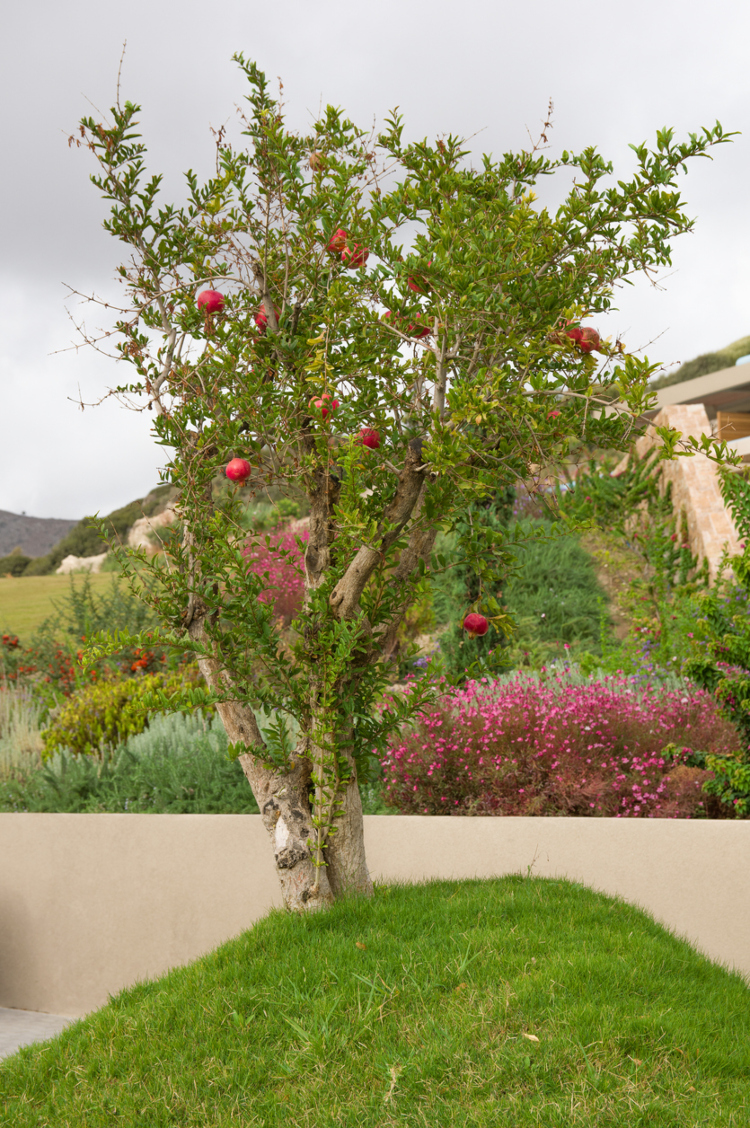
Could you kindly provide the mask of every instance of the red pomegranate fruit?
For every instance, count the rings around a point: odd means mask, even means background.
[[[321,397],[310,400],[310,406],[321,413],[323,419],[325,419],[329,413],[333,414],[340,405],[339,401],[331,398],[330,393],[323,393]]]
[[[601,344],[601,339],[595,328],[589,326],[581,327],[576,326],[566,330],[566,336],[575,343],[582,352],[587,354],[595,350],[599,352]]]
[[[422,314],[417,313],[416,323],[411,323],[406,326],[406,332],[411,336],[417,339],[421,339],[430,335],[432,331],[428,324],[422,323]],[[390,322],[394,315],[389,309],[383,316],[383,320]]]
[[[428,281],[424,278],[418,275],[416,276],[409,276],[407,279],[407,286],[415,293],[423,295],[428,294],[432,288]],[[428,267],[432,265],[432,260],[429,261]]]
[[[261,304],[254,315],[254,321],[260,333],[263,334],[266,332],[268,323],[268,316],[264,306]],[[280,316],[280,312],[274,305],[274,313],[278,324]]]
[[[362,445],[373,450],[378,449],[380,445],[380,438],[379,433],[376,429],[368,428],[362,428],[360,431],[360,440]]]
[[[251,473],[251,466],[247,460],[240,458],[234,458],[228,464],[226,468],[226,475],[230,480],[244,485]]]
[[[422,339],[430,335],[432,331],[430,327],[422,321],[422,314],[417,314],[416,322],[408,325],[407,330],[409,334],[417,339]]]
[[[224,297],[222,293],[214,290],[205,290],[198,295],[197,302],[198,309],[203,311],[208,314],[213,314],[221,311],[224,306]]]
[[[341,254],[341,260],[348,269],[357,269],[365,265],[369,256],[369,249],[355,244],[351,247],[345,246]]]
[[[597,331],[592,327],[582,327],[581,332],[581,337],[579,346],[583,352],[589,353],[594,350],[599,351],[601,344],[601,339]]]
[[[486,617],[478,613],[470,613],[465,618],[463,622],[463,627],[472,639],[486,634],[489,627],[489,623]]]
[[[339,228],[333,233],[328,242],[326,248],[329,253],[339,255],[345,250],[348,238],[348,234],[345,229]]]

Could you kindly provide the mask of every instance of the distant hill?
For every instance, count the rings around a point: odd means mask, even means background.
[[[0,510],[0,558],[9,554],[18,547],[22,554],[29,557],[38,557],[47,553],[79,523],[75,520],[31,517]]]
[[[33,518],[0,511],[0,576],[10,573],[15,576],[46,575],[54,572],[67,554],[82,557],[97,555],[107,550],[108,544],[100,538],[96,528],[91,526],[89,517],[79,521]],[[146,496],[110,513],[106,518],[108,531],[122,542],[126,540],[129,529],[139,518],[161,512],[176,496],[176,490],[169,483],[157,487]],[[51,529],[45,541],[31,542],[28,537],[22,540],[21,533],[37,526]],[[10,519],[6,529],[2,523],[4,518]]]
[[[715,352],[702,355],[681,365],[675,372],[667,374],[651,382],[649,387],[654,390],[670,386],[734,366],[740,358],[750,354],[750,336],[746,336]]]

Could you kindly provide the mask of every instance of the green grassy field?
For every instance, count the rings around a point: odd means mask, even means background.
[[[124,992],[47,1044],[26,1047],[0,1065],[0,1124],[23,1128],[98,1128],[111,1125],[188,1128],[247,1126],[311,1128],[411,1125],[519,1128],[676,1128],[746,1126],[750,1120],[750,992],[741,977],[716,966],[629,905],[568,882],[519,877],[378,888],[373,900],[352,899],[311,917],[272,913],[247,932],[186,968]]]
[[[65,596],[70,589],[71,578],[68,574],[30,577],[0,577],[0,632],[16,634],[25,643],[39,624],[53,612],[53,600]],[[90,576],[92,590],[97,593],[111,587],[113,573],[104,573]],[[75,584],[81,583],[82,573],[72,577]]]

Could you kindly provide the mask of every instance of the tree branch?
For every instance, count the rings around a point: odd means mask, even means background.
[[[389,589],[396,589],[396,596],[403,589],[421,560],[427,564],[436,539],[438,530],[436,525],[425,525],[416,520],[411,529],[408,543],[401,552],[397,567],[389,578]],[[389,654],[393,647],[398,630],[409,604],[402,600],[402,609],[392,622],[383,627],[380,632],[375,632],[377,649],[384,655]],[[415,516],[421,511],[428,483],[423,479],[423,488],[415,506]]]
[[[388,549],[395,543],[413,512],[423,488],[425,479],[420,472],[422,465],[422,439],[413,439],[409,445],[406,460],[400,475],[395,497],[386,509],[378,529],[378,535],[381,539],[377,548],[362,545],[339,582],[330,595],[330,605],[340,619],[350,618],[354,615],[367,582]]]

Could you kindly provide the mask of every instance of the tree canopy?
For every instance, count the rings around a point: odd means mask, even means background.
[[[465,563],[477,575],[477,600],[465,609],[508,628],[496,598],[497,578],[510,556],[498,524],[466,519],[475,504],[519,482],[538,481],[580,442],[624,450],[652,400],[648,382],[656,367],[582,322],[610,310],[616,285],[671,264],[671,238],[692,228],[676,183],[687,162],[728,139],[719,124],[678,142],[669,128],[658,131],[655,146],[635,145],[636,172],[623,180],[594,148],[552,159],[542,149],[474,158],[459,137],[407,142],[401,117],[394,112],[377,133],[367,133],[330,106],[304,135],[288,127],[282,105],[255,64],[237,56],[249,84],[241,146],[216,136],[216,173],[204,183],[188,171],[183,204],[162,203],[160,175],[148,175],[136,104],[113,107],[111,124],[84,118],[76,143],[88,146],[100,165],[92,181],[112,205],[105,226],[129,251],[118,271],[125,295],[113,330],[117,357],[135,370],[115,391],[152,410],[152,427],[167,456],[165,477],[179,489],[182,538],[169,544],[166,567],[144,561],[155,581],[148,594],[173,644],[194,649],[269,829],[288,905],[313,908],[348,888],[368,889],[356,782],[376,747],[436,689],[427,681],[387,710],[377,705],[388,674],[382,660],[405,612],[440,559],[433,552],[438,530],[457,530]],[[305,602],[291,637],[281,640],[265,595],[271,578],[248,571],[240,510],[249,489],[304,489],[311,508],[304,552]],[[554,174],[566,178],[562,201],[554,211],[539,205],[533,187]],[[217,496],[215,481],[235,459],[235,482]],[[677,452],[678,433],[661,429],[665,456]]]

